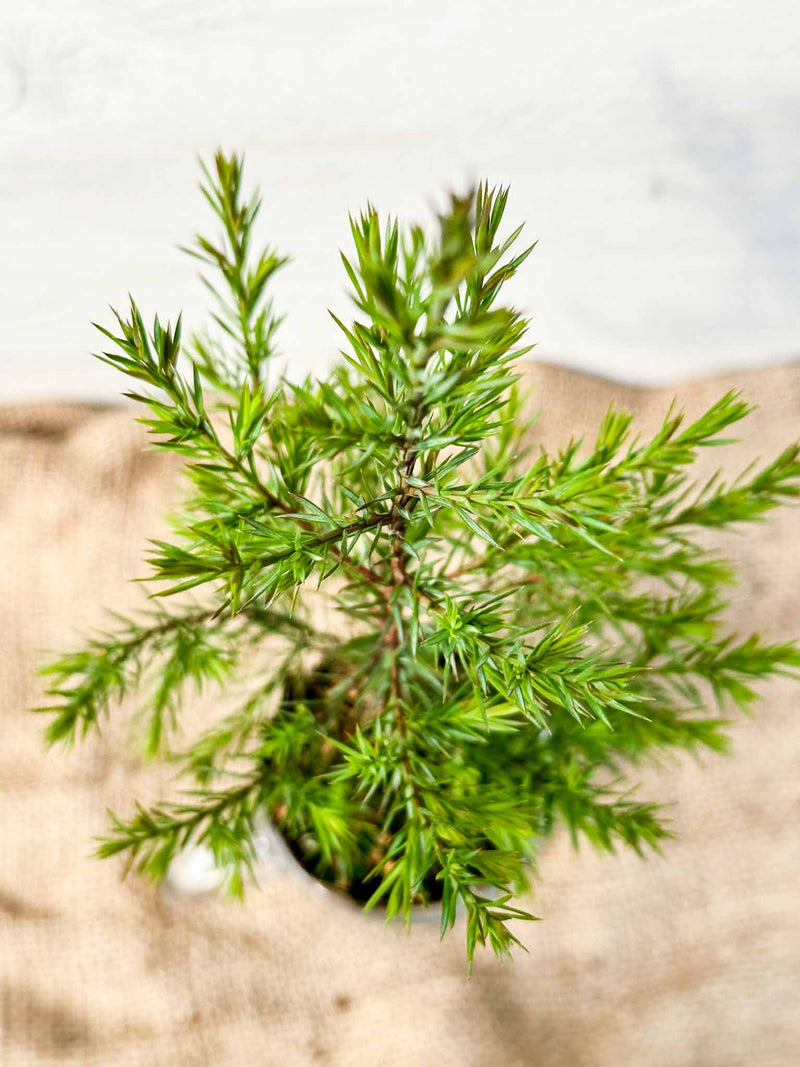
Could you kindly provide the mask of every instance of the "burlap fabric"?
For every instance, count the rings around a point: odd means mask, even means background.
[[[103,830],[105,806],[128,811],[133,796],[149,800],[165,787],[165,771],[141,768],[116,729],[69,754],[42,750],[39,721],[24,710],[40,697],[33,671],[43,652],[73,641],[75,630],[103,622],[103,608],[138,604],[141,590],[125,580],[141,573],[144,539],[162,532],[161,513],[175,495],[175,460],[143,450],[144,436],[128,410],[51,403],[0,410],[0,547],[3,561],[0,603],[0,690],[2,694],[0,904],[3,1064],[164,1065],[356,1065],[525,1067],[787,1067],[800,1061],[800,880],[797,688],[787,681],[772,682],[755,718],[736,724],[734,758],[677,759],[643,775],[646,795],[674,802],[672,820],[679,837],[659,860],[574,854],[561,834],[544,848],[535,911],[545,921],[521,928],[531,952],[503,965],[483,954],[467,982],[460,931],[442,942],[429,923],[406,933],[319,898],[291,880],[252,891],[244,908],[218,901],[168,898],[133,878],[122,883],[118,864],[90,859],[91,836]],[[797,632],[798,513],[786,510],[772,524],[726,538],[725,549],[741,562],[742,582],[731,611],[732,622],[782,638]],[[772,456],[799,431],[800,367],[790,366],[680,387],[676,396],[691,415],[734,385],[761,406],[745,425],[748,442],[704,456],[706,470],[719,460],[735,472],[756,456]],[[652,429],[676,391],[629,389],[546,366],[532,366],[525,374],[544,413],[536,432],[549,446],[594,428],[610,401],[636,410],[643,430]]]

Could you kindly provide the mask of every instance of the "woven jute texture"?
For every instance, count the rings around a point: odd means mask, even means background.
[[[754,718],[736,722],[733,758],[675,759],[640,774],[644,796],[669,802],[676,839],[659,859],[574,853],[561,833],[543,848],[534,910],[544,921],[519,930],[531,951],[508,964],[481,955],[472,980],[465,977],[463,929],[440,942],[435,924],[422,923],[406,932],[322,898],[295,881],[273,882],[251,892],[243,908],[212,898],[172,898],[132,878],[122,882],[118,863],[91,859],[92,836],[104,830],[106,806],[123,812],[170,790],[169,773],[142,766],[124,745],[124,730],[115,725],[70,753],[43,751],[40,719],[25,711],[41,697],[34,669],[49,651],[75,644],[77,631],[104,623],[104,607],[122,610],[143,603],[142,587],[127,580],[142,575],[145,539],[165,532],[161,515],[179,493],[176,460],[144,449],[144,435],[128,410],[46,403],[0,409],[0,708],[0,967],[3,1065],[66,1064],[144,1067],[339,1065],[518,1067],[789,1067],[800,1062],[800,810],[798,689],[788,681],[771,682]],[[757,456],[771,457],[797,434],[800,421],[800,366],[789,366],[666,390],[634,390],[540,364],[525,370],[532,406],[543,410],[535,433],[548,447],[594,429],[610,402],[635,410],[642,431],[652,430],[673,396],[692,416],[729,387],[738,387],[760,407],[742,426],[748,442],[704,454],[705,472],[720,462],[733,474]],[[741,565],[741,581],[729,614],[733,625],[783,639],[798,631],[798,513],[786,509],[769,524],[726,537],[720,546]]]

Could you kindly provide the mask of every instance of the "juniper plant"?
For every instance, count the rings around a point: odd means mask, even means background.
[[[342,258],[358,313],[353,323],[336,320],[345,341],[341,362],[323,381],[268,380],[278,320],[265,294],[284,257],[252,246],[259,199],[243,192],[241,158],[218,154],[201,187],[222,228],[218,243],[198,236],[189,251],[215,273],[213,331],[192,337],[182,358],[181,323],[147,327],[135,302],[104,334],[111,346],[98,357],[138,383],[127,395],[142,405],[157,447],[183,455],[191,490],[169,541],[153,541],[149,579],[167,607],[126,619],[43,669],[50,680],[47,741],[68,743],[95,730],[128,692],[142,692],[148,754],[173,758],[195,786],[174,802],[113,819],[99,855],[125,854],[130,865],[157,881],[189,840],[204,841],[227,872],[230,892],[241,895],[259,820],[268,815],[318,877],[408,920],[415,905],[440,900],[443,935],[465,911],[468,959],[482,943],[505,955],[517,940],[508,922],[533,917],[513,903],[530,879],[537,845],[559,823],[599,848],[657,849],[669,832],[656,804],[638,799],[625,779],[639,759],[671,748],[725,750],[728,704],[749,709],[761,679],[800,668],[797,646],[728,634],[719,618],[732,567],[695,541],[697,531],[757,520],[800,493],[798,445],[732,483],[693,484],[690,471],[699,449],[726,444],[728,431],[750,408],[730,392],[691,424],[672,408],[651,440],[631,436],[631,415],[609,410],[592,442],[571,441],[557,454],[534,452],[513,362],[524,353],[525,318],[502,300],[503,287],[532,251],[512,251],[521,229],[500,237],[508,190],[479,186],[463,198],[452,197],[433,238],[368,209],[351,221],[354,255]],[[231,689],[236,678],[249,687],[238,708],[189,741],[180,729],[183,693],[191,683]],[[314,601],[326,596],[342,621],[333,634],[316,624]],[[713,718],[704,707],[712,690],[721,711]]]

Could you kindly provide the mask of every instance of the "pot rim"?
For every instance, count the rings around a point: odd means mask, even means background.
[[[365,912],[363,903],[353,898],[346,891],[321,881],[303,867],[272,820],[265,817],[252,837],[256,856],[253,871],[256,889],[269,882],[292,881],[300,883],[312,896],[331,902],[336,906],[359,912],[371,919],[380,918],[387,922],[384,909],[379,905]],[[172,897],[186,897],[205,898],[218,895],[225,881],[225,870],[215,866],[210,848],[202,843],[191,843],[173,858],[162,886],[163,891]],[[413,921],[437,922],[441,921],[441,902],[437,901],[427,905],[419,904],[412,907]]]

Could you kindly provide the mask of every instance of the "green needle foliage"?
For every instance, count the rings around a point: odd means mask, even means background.
[[[750,708],[762,679],[800,669],[797,646],[728,634],[719,618],[732,568],[695,540],[699,530],[755,521],[800,493],[798,445],[732,483],[694,484],[690,474],[699,449],[723,445],[749,405],[730,392],[691,424],[671,409],[652,440],[632,436],[630,415],[610,410],[592,442],[572,441],[559,454],[532,453],[514,363],[524,351],[525,318],[502,300],[503,288],[532,250],[512,251],[521,229],[500,236],[508,190],[479,186],[463,198],[452,197],[433,238],[368,209],[351,223],[354,252],[342,260],[357,311],[355,322],[340,322],[343,361],[322,381],[268,380],[277,321],[266,295],[268,281],[286,261],[269,248],[257,253],[251,238],[260,198],[244,199],[241,159],[218,154],[202,189],[223,231],[217,243],[199,236],[189,251],[213,271],[214,326],[182,347],[181,324],[147,326],[135,302],[103,333],[111,345],[98,357],[129,376],[157,447],[184,455],[190,493],[171,540],[154,542],[149,562],[155,596],[174,606],[117,624],[45,668],[50,684],[48,742],[65,742],[99,729],[120,698],[139,692],[146,753],[171,757],[194,784],[179,802],[113,819],[99,855],[123,854],[141,872],[157,880],[189,839],[206,842],[240,894],[260,819],[270,817],[308,869],[362,901],[409,920],[414,906],[440,900],[443,934],[465,913],[468,959],[479,943],[505,955],[517,940],[509,922],[533,917],[511,903],[529,882],[538,843],[560,822],[573,837],[611,851],[623,843],[644,854],[670,835],[656,804],[637,799],[625,777],[641,758],[675,748],[725,750],[727,707]],[[186,687],[216,686],[229,693],[238,679],[242,702],[198,738],[181,732]],[[316,624],[320,595],[335,607],[341,622],[331,634]],[[720,710],[716,718],[705,710],[712,693]]]

